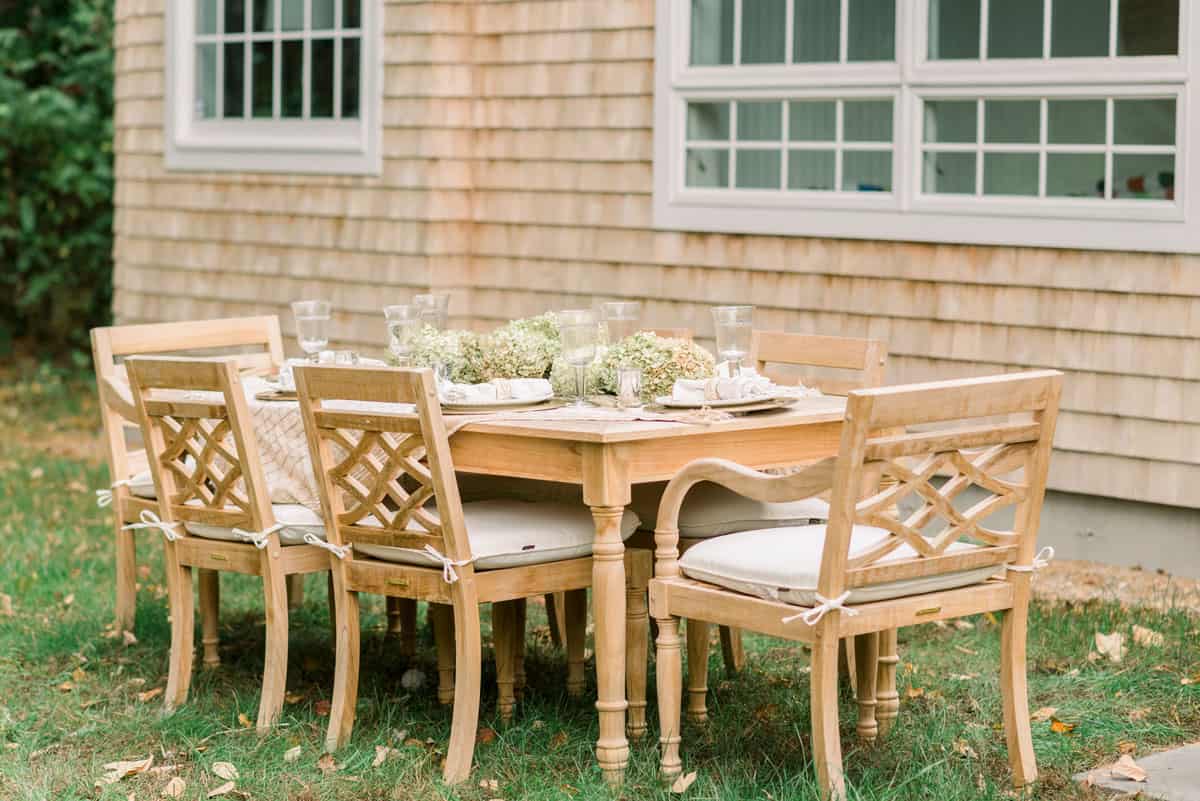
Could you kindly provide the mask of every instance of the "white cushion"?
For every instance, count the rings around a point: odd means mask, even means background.
[[[688,577],[758,597],[804,606],[814,606],[826,531],[824,524],[748,531],[710,539],[687,550],[680,560],[680,569]],[[846,603],[862,603],[956,588],[984,581],[999,571],[996,565],[874,585],[853,589]],[[852,558],[889,536],[889,532],[876,527],[854,526],[849,553]],[[879,562],[916,558],[917,554],[910,546],[902,545]],[[978,547],[959,541],[951,545],[947,552],[958,552]]]
[[[591,554],[595,528],[591,512],[583,505],[503,499],[463,503],[464,519],[476,570],[499,569],[584,557]],[[395,547],[355,544],[355,553],[395,562],[436,567],[440,564],[420,551]],[[639,520],[633,512],[626,510],[621,521],[621,537],[626,540],[637,529]]]
[[[305,506],[297,504],[274,504],[272,508],[276,521],[287,526],[278,532],[280,545],[292,545],[303,544],[305,533],[311,533],[323,540],[326,538],[324,525],[320,516]],[[248,541],[235,534],[231,528],[193,522],[189,522],[184,525],[187,532],[195,536],[217,540],[244,542]]]
[[[134,496],[147,499],[152,499],[156,498],[156,490],[154,485],[153,478],[149,470],[144,470],[130,477],[129,491]]]
[[[780,527],[795,527],[828,520],[829,505],[820,498],[809,498],[793,502],[767,503],[749,499],[720,485],[704,482],[693,487],[685,497],[679,516],[679,533],[682,538],[709,538],[737,532]],[[647,528],[653,529],[657,522],[658,508],[665,483],[634,485],[631,506]]]

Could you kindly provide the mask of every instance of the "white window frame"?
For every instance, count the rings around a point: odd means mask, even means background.
[[[872,62],[701,67],[689,66],[690,0],[657,0],[655,85],[653,210],[655,228],[687,231],[1166,252],[1200,253],[1200,142],[1200,75],[1200,12],[1190,0],[1180,1],[1180,56],[1122,58],[1020,59],[931,62],[926,59],[928,0],[896,0],[896,63]],[[1128,95],[1176,98],[1175,200],[1054,198],[925,194],[922,190],[922,101],[927,98],[1119,98]],[[894,95],[893,189],[891,193],[688,188],[684,186],[686,106],[688,100],[845,98]],[[791,59],[792,3],[788,4],[787,58]],[[983,38],[986,42],[987,1],[983,0]],[[1112,104],[1108,103],[1108,138],[1111,142]],[[735,60],[740,43],[735,21]],[[1112,159],[1105,157],[1110,180]],[[840,37],[847,37],[844,18]]]
[[[166,5],[166,167],[177,170],[379,175],[382,171],[382,0],[361,0],[360,111],[358,119],[196,119],[195,114],[195,0],[170,1]],[[275,108],[279,109],[279,58],[275,64]],[[340,27],[342,8],[341,0],[335,3],[336,24]],[[219,1],[217,15],[222,19],[224,3]],[[282,4],[276,0],[277,25]],[[340,85],[341,77],[338,70],[334,78]],[[305,29],[309,28],[307,3]],[[218,92],[224,89],[218,79]],[[247,28],[252,24],[247,14]]]

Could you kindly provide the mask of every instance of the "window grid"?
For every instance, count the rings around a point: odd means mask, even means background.
[[[785,6],[784,55],[782,62],[767,62],[774,65],[791,66],[799,63],[808,64],[849,64],[849,0],[839,0],[838,60],[826,62],[798,62],[794,61],[796,5],[799,0],[786,0]],[[709,65],[723,68],[753,66],[763,66],[759,63],[743,64],[742,57],[743,10],[746,0],[734,0],[732,36],[732,64]],[[895,59],[891,61],[868,61],[862,63],[894,63]]]

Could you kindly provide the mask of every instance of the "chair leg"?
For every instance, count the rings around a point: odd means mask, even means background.
[[[511,721],[515,704],[514,689],[514,675],[515,671],[514,656],[515,648],[513,644],[516,612],[513,600],[492,603],[492,622],[494,650],[497,675],[497,709],[501,723],[506,724]]]
[[[357,593],[341,591],[341,581],[335,576],[333,585],[336,593],[335,613],[336,617],[335,634],[335,671],[329,722],[326,736],[325,747],[327,751],[334,752],[346,744],[353,729],[357,697],[360,649],[360,601]]]
[[[841,801],[845,796],[840,739],[838,727],[838,640],[827,627],[821,636],[813,643],[811,677],[812,742],[818,782],[822,798],[832,801]]]
[[[566,640],[565,629],[565,608],[564,593],[545,593],[544,600],[552,645],[556,648],[563,648]]]
[[[287,607],[292,610],[300,608],[303,604],[304,598],[304,594],[305,574],[296,573],[286,577],[286,585]]]
[[[454,676],[455,636],[453,609],[450,605],[430,603],[429,612],[433,622],[439,679],[437,692],[438,702],[443,705],[448,705],[454,702],[455,696]]]
[[[134,532],[122,530],[123,522],[118,514],[114,514],[115,528],[116,573],[115,625],[118,631],[132,631],[135,625],[136,605],[136,549]]]
[[[688,665],[688,687],[687,718],[694,723],[704,723],[707,719],[706,701],[708,669],[709,641],[711,626],[705,621],[688,619],[686,637]]]
[[[514,601],[515,614],[514,619],[514,638],[512,642],[514,666],[514,694],[518,701],[523,699],[526,684],[525,661],[527,614],[527,601],[524,597]]]
[[[327,611],[329,619],[332,646],[336,649],[337,645],[337,616],[336,612],[337,598],[333,575],[332,571],[327,574]]]
[[[456,664],[456,685],[451,735],[443,772],[444,781],[448,784],[456,784],[469,777],[477,729],[480,698],[481,647],[478,603],[465,603],[460,600],[454,605],[454,617]]]
[[[194,635],[194,609],[192,568],[179,564],[173,543],[166,546],[166,566],[171,627],[171,643],[167,684],[164,694],[164,707],[167,712],[173,711],[186,701],[190,684],[193,663]]]
[[[858,712],[857,732],[860,739],[866,742],[874,742],[878,734],[878,724],[876,718],[877,695],[876,688],[878,649],[879,636],[877,632],[854,636],[854,643],[857,680],[856,684]]]
[[[1014,786],[1020,788],[1034,782],[1037,777],[1036,761],[1032,745],[1027,693],[1026,656],[1026,642],[1028,611],[1026,586],[1024,600],[1019,589],[1017,605],[1004,615],[1001,634],[1001,668],[1000,683],[1003,699],[1003,721]]]
[[[397,599],[400,642],[398,651],[400,656],[407,659],[415,657],[417,650],[417,637],[418,633],[417,626],[418,602],[414,599],[403,598]],[[389,617],[389,627],[391,622]]]
[[[266,640],[262,689],[256,727],[259,734],[268,733],[283,707],[286,684],[288,649],[289,608],[288,577],[270,568],[263,570],[264,600],[266,615]],[[263,561],[270,557],[264,556]]]
[[[660,776],[668,781],[681,774],[682,766],[680,757],[682,688],[682,663],[678,619],[674,618],[657,619],[658,636],[656,642],[656,669],[661,751]]]
[[[745,663],[745,654],[740,629],[720,625],[719,630],[725,667],[727,675],[734,676],[741,672]]]
[[[578,697],[583,694],[585,687],[584,655],[585,649],[587,610],[587,591],[582,589],[564,592],[565,639],[567,654],[567,692],[570,697]]]
[[[838,670],[839,676],[845,676],[850,686],[852,695],[857,696],[857,675],[853,637],[840,638],[838,654]]]
[[[214,668],[220,664],[219,647],[219,573],[214,570],[200,569],[199,574],[199,589],[202,630],[203,666],[207,668]]]
[[[649,623],[646,585],[641,586],[631,586],[627,588],[626,605],[626,695],[628,704],[626,728],[629,740],[640,740],[647,732],[646,715],[646,679]],[[627,576],[632,576],[636,571],[627,570]]]
[[[876,709],[876,715],[880,736],[886,736],[898,717],[899,705],[899,697],[896,686],[896,676],[899,659],[898,655],[897,628],[879,632],[879,654],[877,662],[877,674],[876,695],[878,702]]]

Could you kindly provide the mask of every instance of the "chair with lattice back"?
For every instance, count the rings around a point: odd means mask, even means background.
[[[591,585],[593,521],[583,505],[503,499],[461,502],[433,376],[430,370],[303,366],[296,369],[297,389],[326,522],[337,604],[335,680],[326,746],[331,752],[344,744],[352,731],[357,693],[359,646],[359,592],[429,601],[438,645],[439,698],[453,701],[453,723],[443,772],[447,783],[459,782],[469,776],[478,719],[481,670],[480,603],[492,603],[500,716],[512,716],[517,647],[517,602],[557,591],[586,604],[586,588]],[[627,550],[627,575],[649,577],[649,552]],[[568,638],[568,661],[582,665],[583,638]],[[636,528],[636,518],[627,511],[621,523],[625,537]],[[582,674],[573,689],[582,692]]]
[[[650,613],[658,620],[657,661],[663,773],[667,778],[680,773],[681,662],[677,618],[696,618],[812,644],[811,693],[813,752],[823,793],[844,798],[836,690],[839,638],[855,635],[860,699],[872,699],[879,633],[902,626],[1003,610],[1000,675],[1005,729],[1015,785],[1024,786],[1036,778],[1026,697],[1025,647],[1031,571],[1050,557],[1034,552],[1061,386],[1061,373],[1044,371],[850,392],[838,456],[785,476],[763,474],[720,459],[701,460],[688,465],[669,483],[658,514],[655,578],[650,582]],[[744,532],[711,539],[679,555],[678,511],[690,487],[705,480],[766,502],[808,497],[832,490],[828,524]],[[859,703],[858,734],[872,741],[878,730],[870,700]],[[863,499],[862,487],[878,484],[878,474],[895,480]],[[963,509],[960,496],[972,486],[981,498]],[[919,502],[919,508],[903,517],[896,504],[906,500]],[[1011,524],[991,515],[1006,510],[1014,512]]]
[[[269,728],[282,709],[286,680],[288,641],[287,577],[330,570],[327,553],[314,543],[323,544],[324,528],[318,514],[296,504],[271,504],[245,392],[234,360],[137,357],[126,360],[133,400],[139,415],[157,495],[155,510],[142,510],[135,528],[161,532],[164,540],[171,627],[171,648],[165,706],[169,712],[187,700],[193,661],[193,625],[192,568],[256,575],[263,579],[266,626],[264,673],[256,727],[262,732]]]

